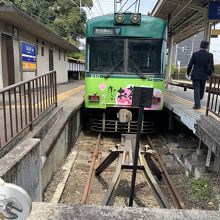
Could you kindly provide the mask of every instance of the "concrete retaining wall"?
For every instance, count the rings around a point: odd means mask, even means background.
[[[66,219],[78,219],[83,220],[87,219],[102,220],[137,220],[145,219],[150,220],[182,220],[220,220],[220,212],[214,211],[189,210],[171,209],[160,209],[138,208],[120,207],[98,206],[86,206],[76,205],[58,204],[58,205],[47,203],[34,203],[32,211],[28,220],[36,220],[61,219],[65,220]]]
[[[40,123],[36,127],[34,130],[27,135],[27,139],[20,144],[16,146],[7,154],[0,159],[0,177],[6,182],[15,184],[25,189],[29,194],[33,202],[34,201],[42,201],[42,196],[43,192],[55,173],[63,162],[76,141],[82,129],[82,109],[84,102],[83,94],[80,94],[69,98],[68,102],[64,103],[62,108],[57,108]]]
[[[71,149],[75,143],[82,129],[82,125],[81,108],[77,108],[70,114],[64,111],[61,116],[55,123],[52,128],[49,132],[46,137],[42,142],[41,147],[42,145],[42,157],[44,162],[41,170],[42,176],[42,194],[45,189],[55,173],[63,162]]]
[[[31,197],[32,201],[42,201],[41,184],[41,174],[40,172],[41,164],[40,139],[28,139],[17,146],[0,160],[0,176],[4,181],[9,183],[13,183],[21,187],[27,191]]]

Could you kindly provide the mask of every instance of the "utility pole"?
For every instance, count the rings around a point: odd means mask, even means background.
[[[117,13],[117,0],[114,0],[114,13]]]
[[[174,65],[177,66],[177,60],[178,48],[178,44],[176,44],[175,49],[175,56]]]
[[[194,42],[196,35],[193,35],[192,41],[191,52],[191,56],[192,56],[194,49]]]

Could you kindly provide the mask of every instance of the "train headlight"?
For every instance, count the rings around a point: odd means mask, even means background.
[[[115,15],[115,19],[117,23],[123,23],[124,22],[124,18],[125,18],[124,14],[120,13],[119,13]]]
[[[134,13],[136,14],[132,14],[131,17],[131,19],[132,23],[137,24],[139,21],[140,23],[140,18],[141,18],[140,14]]]

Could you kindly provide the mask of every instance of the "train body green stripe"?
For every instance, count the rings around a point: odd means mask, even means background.
[[[143,75],[147,78],[145,79],[141,79],[138,75],[134,74],[111,74],[108,78],[117,78],[134,79],[144,80],[155,81],[163,81],[165,79],[165,75],[153,74],[151,74]],[[87,71],[86,76],[86,77],[97,78],[107,78],[105,77],[108,73],[103,74],[95,73],[88,73]]]
[[[165,85],[165,80],[161,80],[157,81],[150,80],[137,78],[131,79],[133,78],[106,78],[108,79],[102,78],[86,77],[86,90],[85,103],[87,108],[99,108],[104,109],[110,107],[131,107],[132,101],[133,87],[137,86],[140,87],[147,87],[154,88],[154,97],[160,98],[160,102],[153,105],[151,110],[161,110],[163,107],[163,93]],[[100,98],[99,102],[90,102],[88,97],[93,95],[98,96]]]

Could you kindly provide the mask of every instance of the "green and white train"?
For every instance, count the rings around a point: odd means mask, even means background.
[[[133,87],[147,87],[154,88],[152,106],[145,110],[162,110],[163,106],[163,94],[165,86],[165,73],[167,46],[167,23],[159,18],[142,15],[138,13],[134,14],[130,13],[120,14],[122,13],[116,13],[93,18],[87,22],[86,33],[86,42],[87,46],[86,51],[86,86],[85,105],[87,109],[107,109],[109,108],[132,109],[132,103]]]

